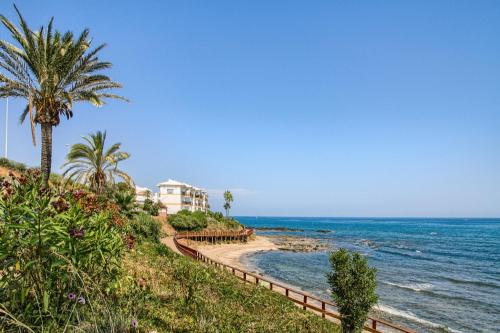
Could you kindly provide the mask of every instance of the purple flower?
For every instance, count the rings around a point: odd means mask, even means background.
[[[82,296],[80,296],[77,300],[78,303],[82,305],[84,305],[86,302],[85,298]]]
[[[136,319],[132,319],[131,324],[131,325],[135,330],[138,326],[138,321]]]
[[[68,295],[68,299],[70,300],[74,300],[76,297],[77,296],[73,293],[69,293]]]
[[[80,229],[75,228],[71,228],[73,229],[70,229],[68,233],[69,233],[70,237],[75,238],[82,238],[85,234],[85,229],[83,228],[78,228]]]

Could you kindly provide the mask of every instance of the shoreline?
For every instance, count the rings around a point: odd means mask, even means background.
[[[257,236],[253,239],[245,243],[210,244],[195,244],[195,241],[189,245],[198,250],[208,257],[221,262],[225,264],[246,270],[252,270],[242,259],[247,255],[258,252],[279,250],[279,247],[267,237],[263,236]]]

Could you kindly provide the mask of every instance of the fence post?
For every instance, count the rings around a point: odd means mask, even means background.
[[[285,290],[286,297],[289,297],[289,290],[287,287]]]
[[[303,310],[306,310],[306,305],[304,304],[307,304],[307,297],[308,296],[304,295],[303,300],[304,301]]]
[[[377,328],[377,321],[373,319],[372,320],[372,329],[376,330]]]
[[[326,302],[322,301],[322,318],[325,318],[325,303]]]

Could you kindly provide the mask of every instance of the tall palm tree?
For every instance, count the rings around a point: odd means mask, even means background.
[[[231,204],[233,201],[233,197],[232,193],[228,190],[226,190],[223,195],[224,199],[225,202],[223,206],[226,211],[226,217],[229,217],[229,211],[231,208]]]
[[[118,163],[131,157],[128,153],[120,151],[121,143],[116,143],[105,149],[106,133],[100,131],[82,138],[86,143],[78,143],[73,145],[67,155],[67,162],[62,166],[67,168],[63,174],[68,179],[88,185],[93,191],[99,194],[105,189],[108,184],[114,184],[116,176],[133,186],[133,183],[129,175],[118,169]]]
[[[31,30],[15,5],[14,7],[19,17],[19,28],[1,14],[0,20],[10,33],[17,46],[4,40],[0,40],[0,97],[11,97],[25,99],[27,104],[19,120],[23,122],[29,115],[33,144],[36,144],[35,135],[35,127],[38,123],[41,127],[41,170],[44,175],[44,181],[47,186],[51,169],[52,151],[52,128],[60,124],[60,117],[64,116],[69,120],[73,115],[73,104],[77,102],[89,102],[96,106],[101,106],[106,98],[125,99],[109,92],[115,88],[121,88],[120,84],[114,82],[107,76],[99,72],[111,67],[111,63],[100,61],[97,54],[105,47],[105,43],[92,49],[88,29],[86,29],[75,39],[72,32],[61,33],[53,29],[53,17],[49,22],[46,30],[43,26],[37,31]]]

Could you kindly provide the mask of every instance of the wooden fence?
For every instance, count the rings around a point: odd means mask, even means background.
[[[204,255],[198,251],[178,241],[181,239],[189,239],[193,240],[214,242],[218,241],[236,240],[245,241],[254,233],[253,229],[246,229],[236,232],[200,232],[178,233],[174,236],[174,243],[177,248],[182,254],[228,272],[245,282],[265,287],[283,295],[300,306],[305,310],[309,310],[325,318],[329,318],[340,321],[340,315],[337,310],[335,303],[325,300],[303,291],[297,290],[276,282],[260,275],[228,265],[212,259]],[[374,333],[385,333],[389,332],[402,333],[415,333],[415,331],[397,325],[377,318],[369,317],[363,330]]]

